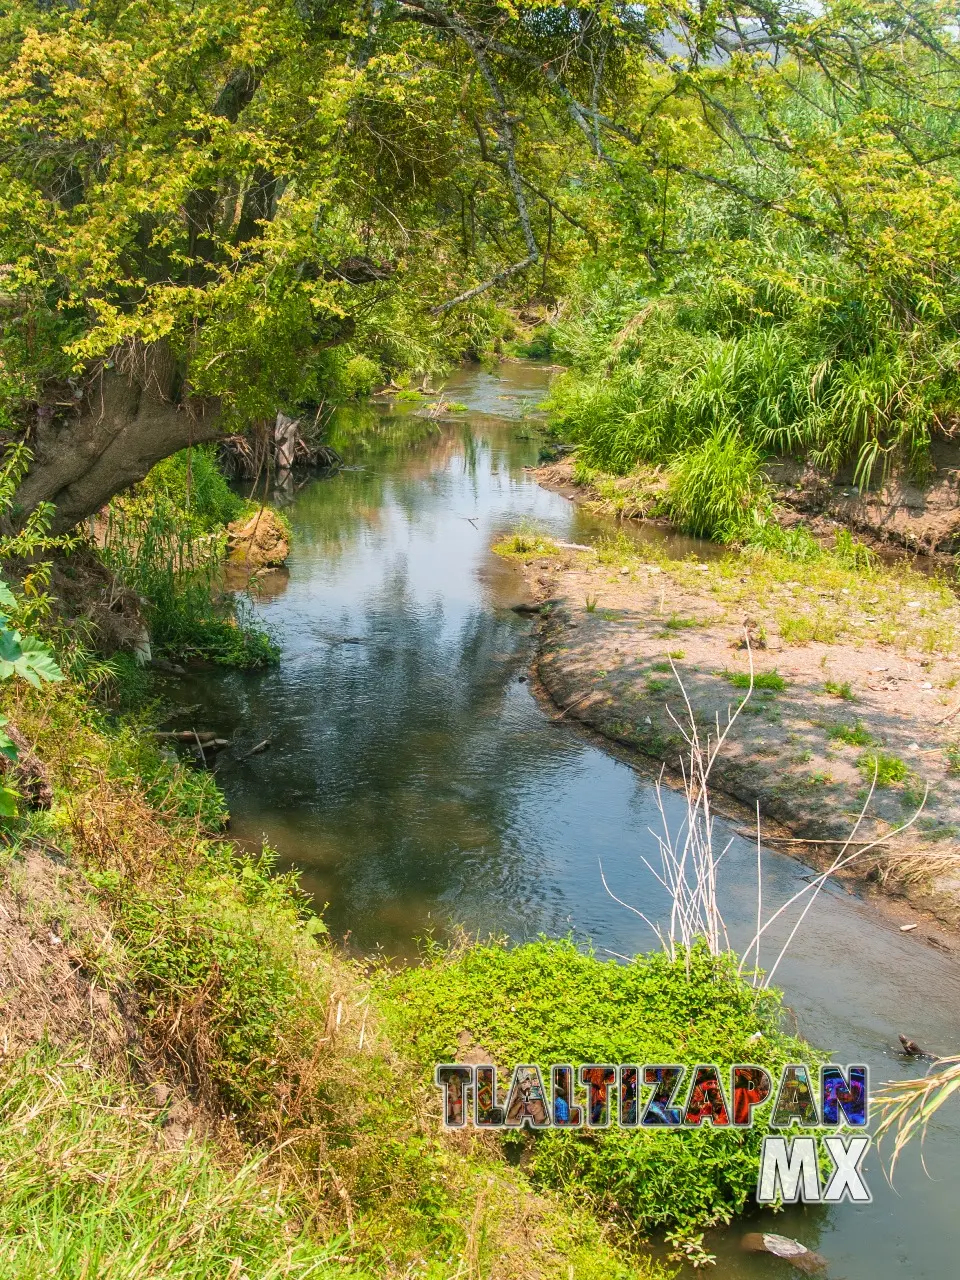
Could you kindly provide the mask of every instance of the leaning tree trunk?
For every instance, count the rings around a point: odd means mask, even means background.
[[[33,458],[15,497],[19,510],[24,516],[43,502],[52,503],[55,509],[51,524],[52,533],[64,532],[97,511],[116,494],[144,477],[155,463],[189,445],[209,442],[220,434],[220,410],[217,401],[179,400],[174,396],[176,365],[168,345],[162,342],[128,353],[113,369],[102,368],[90,382],[76,412],[64,418],[54,406],[40,405],[35,426],[26,439]]]

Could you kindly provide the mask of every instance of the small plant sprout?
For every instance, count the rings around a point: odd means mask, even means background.
[[[865,747],[873,744],[873,738],[859,720],[853,725],[841,723],[835,724],[828,729],[828,736],[832,741],[842,743],[847,745]]]
[[[595,595],[587,595],[585,599],[585,608],[588,613],[592,613],[596,611],[598,601],[598,597]]]
[[[787,686],[787,681],[776,672],[745,673],[735,672],[725,670],[721,673],[726,680],[736,688],[750,690],[783,691]]]

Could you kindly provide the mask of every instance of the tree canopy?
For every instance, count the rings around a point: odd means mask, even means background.
[[[859,308],[890,310],[906,333],[935,331],[938,359],[954,339],[957,269],[958,47],[951,8],[940,0],[745,3],[581,4],[427,0],[273,0],[241,11],[218,0],[76,0],[63,4],[14,0],[0,18],[0,374],[8,433],[29,437],[36,459],[20,493],[25,509],[50,500],[64,528],[183,445],[334,393],[348,361],[362,353],[384,370],[432,366],[488,339],[498,301],[565,294],[578,272],[624,272],[660,294],[706,266],[728,309],[771,309],[800,297],[816,308],[823,266],[855,281]]]

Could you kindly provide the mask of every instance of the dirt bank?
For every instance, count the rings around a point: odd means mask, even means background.
[[[538,672],[543,688],[568,718],[629,748],[676,767],[684,744],[674,717],[686,719],[679,676],[701,727],[715,724],[741,696],[752,658],[758,683],[713,776],[717,789],[752,807],[759,801],[762,823],[774,846],[823,864],[852,829],[877,769],[879,781],[857,838],[888,836],[923,807],[915,825],[850,867],[850,875],[909,901],[955,929],[960,921],[960,774],[955,772],[960,731],[960,606],[946,586],[902,567],[891,570],[875,563],[848,568],[832,559],[801,564],[767,556],[727,555],[708,564],[659,558],[657,550],[622,541],[589,553],[520,534],[497,549],[522,563],[533,595],[545,604],[538,625]],[[812,842],[793,846],[773,838],[786,833]]]

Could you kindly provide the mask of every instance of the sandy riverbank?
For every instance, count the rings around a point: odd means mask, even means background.
[[[701,726],[711,725],[739,700],[752,659],[758,682],[712,775],[716,789],[753,809],[759,801],[762,829],[782,848],[823,866],[839,847],[828,843],[849,836],[877,768],[880,777],[857,837],[865,840],[888,835],[923,808],[912,827],[849,866],[848,878],[907,901],[911,907],[955,929],[960,925],[960,780],[955,749],[960,733],[960,606],[948,587],[905,569],[821,562],[798,564],[776,558],[731,554],[706,564],[673,560],[624,539],[597,552],[560,546],[525,534],[497,548],[521,563],[535,600],[546,601],[539,620],[537,671],[543,689],[569,719],[674,768],[684,747],[676,719],[686,720],[680,679]],[[789,846],[785,834],[812,842]]]

